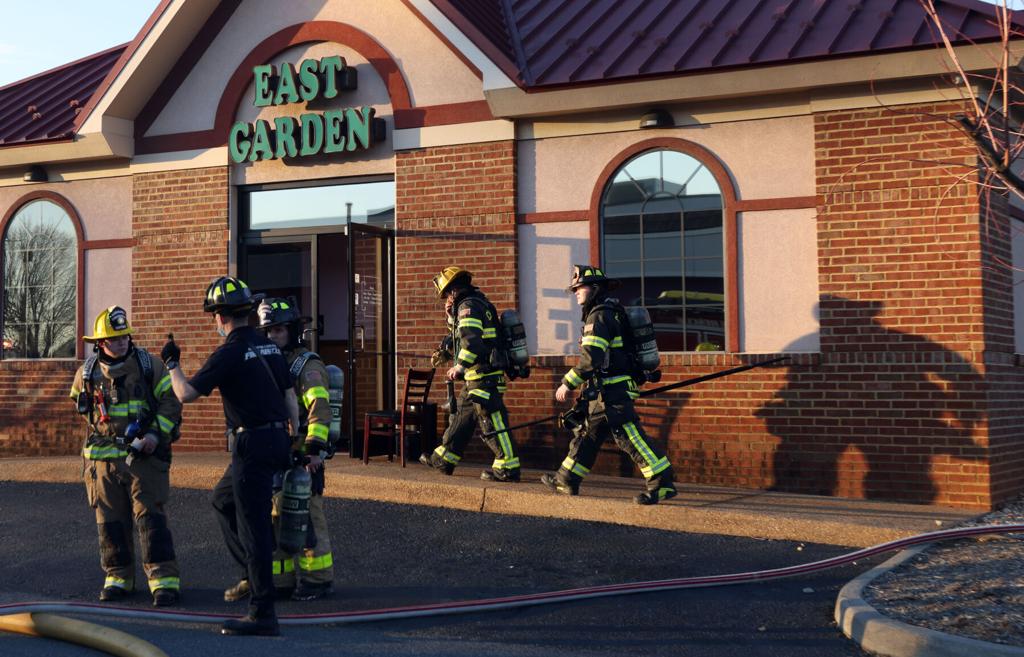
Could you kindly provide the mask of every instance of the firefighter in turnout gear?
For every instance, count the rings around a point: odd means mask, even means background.
[[[637,384],[632,375],[636,370],[630,355],[631,345],[626,344],[631,335],[625,310],[617,300],[607,295],[615,282],[607,278],[600,268],[576,264],[568,292],[573,292],[582,310],[583,325],[579,364],[566,373],[555,395],[557,402],[567,402],[575,390],[580,390],[579,403],[581,410],[574,419],[564,423],[574,430],[568,453],[556,474],[542,474],[541,482],[557,494],[577,495],[580,484],[596,460],[600,447],[610,435],[621,449],[636,463],[646,480],[646,490],[633,499],[640,505],[650,505],[675,496],[673,471],[670,462],[651,441],[641,426],[634,407],[634,400],[639,396]],[[572,412],[563,416],[573,418]]]
[[[497,347],[499,324],[496,310],[480,290],[471,284],[473,274],[458,267],[446,267],[433,281],[438,297],[445,300],[446,315],[451,332],[451,351],[439,350],[434,357],[435,366],[453,358],[455,364],[446,371],[448,381],[465,380],[465,385],[457,400],[452,419],[442,438],[442,442],[433,453],[420,455],[420,462],[445,474],[451,475],[462,457],[463,452],[477,424],[486,435],[483,440],[495,455],[491,467],[481,473],[481,478],[488,481],[515,482],[520,481],[520,460],[515,454],[509,432],[505,430],[508,425],[508,414],[503,400],[506,384],[504,369],[492,365],[492,355]]]
[[[281,350],[288,363],[299,403],[305,410],[305,417],[298,434],[298,444],[293,444],[293,451],[299,451],[310,459],[307,466],[312,478],[312,494],[309,504],[311,528],[306,549],[292,556],[278,549],[274,556],[273,577],[277,591],[290,591],[293,600],[313,600],[332,594],[333,562],[329,532],[323,506],[323,496],[325,484],[324,460],[333,450],[328,441],[331,418],[328,388],[329,376],[319,356],[301,345],[303,320],[296,305],[285,299],[269,297],[261,303],[257,311],[260,327]],[[281,494],[278,490],[274,498],[275,520],[279,514]]]
[[[165,509],[169,497],[171,445],[178,435],[182,411],[163,363],[133,343],[125,309],[113,305],[97,315],[92,334],[82,338],[95,345],[95,353],[77,371],[70,394],[90,428],[83,450],[84,478],[88,502],[95,511],[99,540],[101,565],[107,575],[99,597],[100,601],[116,601],[134,591],[134,527],[138,532],[145,574],[155,607],[173,605],[179,601],[179,571]]]

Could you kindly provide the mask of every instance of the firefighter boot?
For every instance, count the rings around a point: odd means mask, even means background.
[[[637,505],[653,505],[665,500],[673,498],[677,495],[676,489],[669,487],[661,487],[652,491],[645,491],[635,496],[634,500]]]
[[[227,602],[235,602],[244,599],[250,595],[250,587],[248,579],[241,579],[236,585],[224,591],[224,600]]]
[[[541,483],[554,493],[573,496],[578,495],[578,484],[572,484],[559,479],[556,475],[548,474],[543,474],[540,479]]]
[[[278,619],[274,616],[257,616],[251,612],[248,615],[240,618],[227,620],[223,623],[221,633],[224,635],[246,635],[269,636],[276,636],[280,635]]]
[[[435,469],[444,475],[452,475],[454,471],[454,466],[437,457],[435,453],[428,454],[424,453],[419,458],[419,462],[424,466]]]
[[[327,597],[333,594],[333,587],[331,582],[310,583],[301,580],[290,596],[292,600],[299,601],[309,601]]]
[[[508,469],[504,468],[491,468],[481,472],[480,478],[485,481],[510,482],[520,482],[521,476],[519,468]]]
[[[154,607],[161,607],[172,606],[178,604],[180,597],[179,591],[173,589],[163,588],[158,588],[152,594]]]
[[[108,602],[117,601],[126,598],[132,591],[123,587],[115,586],[105,586],[101,591],[99,595],[99,600],[102,602]]]

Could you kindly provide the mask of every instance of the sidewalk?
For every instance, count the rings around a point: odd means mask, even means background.
[[[441,507],[467,511],[594,521],[667,530],[828,544],[860,548],[950,526],[978,514],[966,510],[681,484],[677,498],[648,508],[633,504],[632,497],[642,489],[642,480],[591,475],[576,498],[551,494],[539,482],[540,471],[524,470],[522,484],[503,484],[479,480],[481,465],[467,464],[457,469],[455,476],[445,477],[414,462],[404,469],[380,456],[367,464],[340,454],[328,462],[326,496]],[[82,458],[66,457],[0,459],[0,480],[75,483],[81,480]],[[171,470],[171,486],[209,490],[220,477],[229,461],[228,453],[176,453]]]

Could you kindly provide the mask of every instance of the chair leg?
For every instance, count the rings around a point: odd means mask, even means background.
[[[399,428],[399,448],[401,467],[406,467],[405,442],[405,425],[403,421],[401,426]]]
[[[368,465],[369,453],[370,427],[370,419],[367,414],[364,418],[364,424],[363,457],[363,461],[364,465]]]

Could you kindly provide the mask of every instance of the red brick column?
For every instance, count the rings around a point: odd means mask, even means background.
[[[990,503],[984,350],[985,340],[977,189],[968,177],[975,163],[974,152],[954,127],[936,117],[962,112],[957,104],[931,104],[926,106],[824,113],[815,116],[819,211],[819,271],[822,358],[819,367],[793,370],[766,420],[769,431],[780,440],[774,456],[774,478],[786,488],[814,492],[822,484],[832,484],[833,493],[862,497],[982,507]]]
[[[499,310],[517,305],[517,239],[515,217],[515,148],[512,140],[490,143],[420,149],[398,153],[396,159],[396,342],[398,351],[429,355],[447,331],[442,305],[436,298],[431,281],[445,266],[456,265],[469,269],[474,275],[473,283],[483,290]],[[399,399],[408,367],[430,368],[428,361],[398,358],[397,395]],[[438,371],[430,399],[439,403],[439,422],[443,422],[444,411],[440,408],[445,396],[443,372]],[[469,457],[489,459],[490,453],[478,440],[471,443]]]
[[[170,331],[182,349],[182,367],[187,374],[193,374],[221,342],[211,317],[202,311],[203,294],[214,277],[227,274],[229,229],[229,180],[227,166],[135,175],[133,189],[133,235],[137,243],[133,256],[132,315],[137,341],[157,355]],[[219,396],[216,392],[210,397],[186,406],[182,426],[182,436],[175,449],[185,451],[224,449],[224,418]]]

